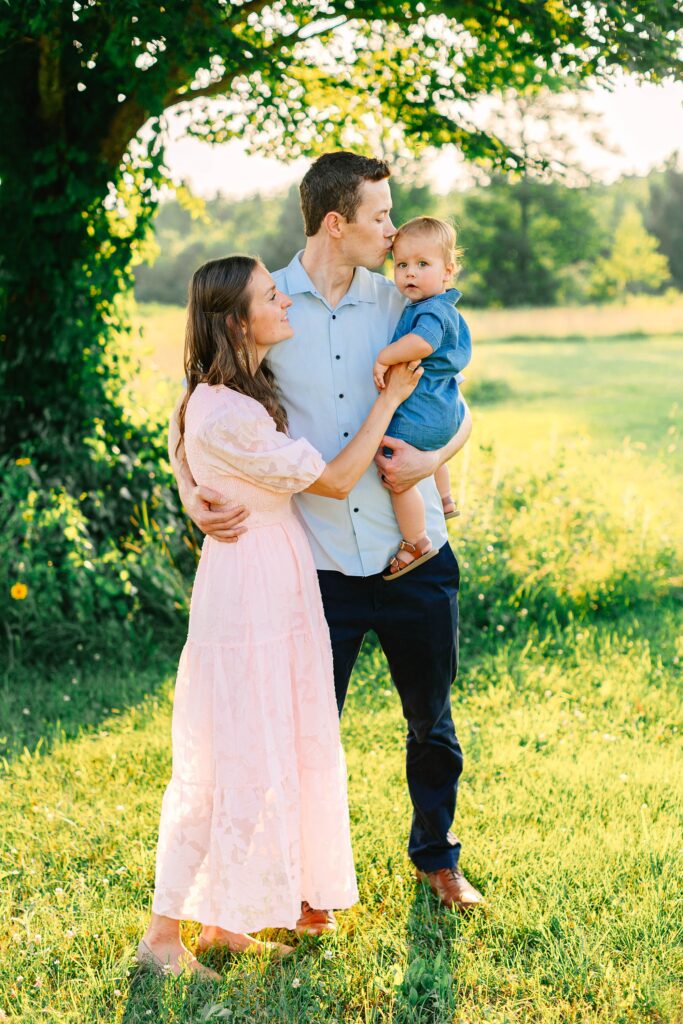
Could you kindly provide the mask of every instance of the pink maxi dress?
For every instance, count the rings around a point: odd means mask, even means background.
[[[331,647],[312,556],[304,531],[293,511],[291,496],[316,481],[326,466],[320,454],[304,439],[293,440],[279,430],[259,402],[225,387],[200,384],[191,396],[186,410],[185,449],[194,479],[251,510],[246,531],[234,545],[205,538],[192,593],[188,638],[180,660],[173,711],[173,770],[162,804],[153,910],[159,914],[243,932],[269,927],[294,928],[304,899],[317,908],[348,908],[358,899],[350,836],[345,769],[334,690]]]

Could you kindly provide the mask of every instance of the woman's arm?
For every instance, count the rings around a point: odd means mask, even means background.
[[[319,478],[306,489],[306,493],[311,493],[340,500],[345,499],[372,461],[388,426],[397,408],[414,390],[423,372],[414,361],[409,364],[403,364],[392,368],[387,385],[378,396],[368,416],[358,432],[341,452],[328,464]]]
[[[223,496],[212,489],[196,485],[188,464],[178,422],[179,400],[172,414],[169,425],[168,440],[168,453],[173,473],[175,477],[181,502],[187,514],[203,533],[211,535],[214,539],[234,544],[246,530],[244,523],[249,514],[247,509],[227,502]]]

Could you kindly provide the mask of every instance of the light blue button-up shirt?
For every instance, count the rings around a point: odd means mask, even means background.
[[[306,437],[321,453],[326,461],[331,461],[360,428],[377,396],[371,372],[380,349],[390,341],[406,301],[390,281],[361,267],[356,269],[349,289],[334,310],[315,287],[301,264],[300,251],[287,267],[272,275],[279,289],[294,299],[288,314],[295,336],[271,348],[267,360],[276,377],[288,416],[290,433],[293,438]],[[317,569],[340,571],[351,576],[368,576],[384,570],[401,540],[388,491],[381,485],[373,462],[346,499],[341,501],[310,494],[295,495],[296,507],[309,538]],[[440,547],[448,540],[441,502],[433,477],[418,484],[425,500],[427,532],[434,546]]]

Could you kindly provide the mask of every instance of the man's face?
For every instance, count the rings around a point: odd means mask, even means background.
[[[363,181],[360,187],[361,201],[353,222],[344,222],[343,235],[344,253],[351,265],[365,267],[369,269],[377,268],[383,264],[390,250],[396,229],[391,220],[390,214],[392,205],[389,183],[387,179],[379,181]]]

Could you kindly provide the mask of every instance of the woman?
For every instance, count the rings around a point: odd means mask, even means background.
[[[237,951],[269,949],[282,956],[292,947],[256,941],[249,933],[267,926],[293,928],[303,905],[349,908],[357,899],[348,817],[345,768],[334,693],[331,650],[311,552],[291,504],[292,493],[304,491],[343,500],[370,464],[397,406],[413,392],[420,376],[417,363],[395,367],[359,433],[328,465],[306,439],[291,440],[271,372],[261,365],[270,347],[294,335],[286,314],[292,300],[278,291],[266,268],[253,257],[235,256],[208,262],[196,272],[191,283],[185,350],[187,392],[179,411],[181,436],[194,479],[250,510],[249,529],[235,546],[206,537],[193,589],[188,638],[179,667],[173,715],[173,775],[163,799],[152,919],[138,950],[138,960],[177,974],[184,969],[209,974],[180,942],[179,921],[188,918],[202,922],[199,949],[219,945]]]

